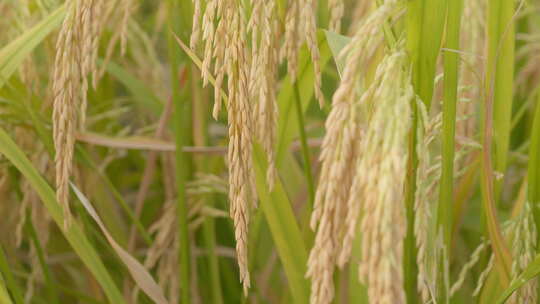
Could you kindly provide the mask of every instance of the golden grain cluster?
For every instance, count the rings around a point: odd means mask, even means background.
[[[0,29],[8,39],[0,38],[0,81],[0,197],[7,202],[0,205],[11,233],[0,233],[0,302],[9,304],[78,302],[218,304],[229,303],[391,304],[422,303],[538,303],[540,171],[539,32],[538,4],[533,1],[485,0],[326,0],[194,0],[190,1],[80,0],[0,0]]]

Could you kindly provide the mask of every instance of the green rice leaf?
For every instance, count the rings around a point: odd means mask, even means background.
[[[105,67],[105,69],[109,74],[113,76],[125,86],[129,90],[135,101],[139,102],[139,103],[153,112],[151,113],[157,116],[162,112],[163,108],[163,104],[145,84],[123,68],[119,65],[114,62],[110,61]],[[103,60],[98,60],[98,64],[103,65]]]
[[[0,154],[4,155],[26,178],[42,200],[50,215],[55,221],[69,243],[83,262],[94,276],[103,289],[107,297],[111,303],[124,303],[124,300],[114,281],[100,258],[96,250],[89,241],[78,223],[74,222],[68,230],[63,229],[64,217],[61,207],[56,200],[54,191],[31,163],[23,152],[3,129],[0,129]]]
[[[267,163],[264,152],[260,146],[255,145],[254,150],[254,164],[256,175],[256,184],[260,202],[260,206],[263,210],[265,216],[269,226],[289,283],[294,303],[307,304],[309,299],[309,286],[308,281],[305,277],[307,261],[307,251],[302,236],[295,219],[293,211],[280,179],[276,179],[274,191],[268,192],[266,177]]]
[[[535,113],[534,120],[530,139],[528,171],[528,199],[534,211],[534,214],[537,230],[540,225],[540,156],[540,95],[539,93]]]
[[[2,88],[7,81],[17,69],[26,57],[61,23],[65,14],[65,6],[61,6],[42,21],[27,31],[18,38],[0,50],[0,88]]]
[[[340,78],[342,74],[345,67],[346,61],[346,56],[340,56],[341,52],[346,45],[351,41],[351,38],[338,34],[334,32],[325,30],[324,32],[325,34],[326,40],[332,52],[332,55],[337,66]]]
[[[13,303],[11,300],[4,284],[4,282],[0,277],[0,302],[3,303],[7,304],[11,304]]]

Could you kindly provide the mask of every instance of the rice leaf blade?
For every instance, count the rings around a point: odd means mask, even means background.
[[[293,298],[295,303],[309,303],[309,285],[307,279],[305,278],[307,258],[307,251],[287,196],[283,188],[281,181],[277,179],[274,187],[274,191],[269,192],[267,188],[266,176],[267,162],[262,148],[255,144],[254,155],[254,164],[256,175],[256,184],[260,202],[260,208],[262,208],[269,226],[288,280]]]
[[[6,82],[18,68],[23,61],[35,48],[41,42],[58,26],[59,26],[65,14],[65,6],[61,6],[39,23],[6,46],[0,50],[0,89],[4,86]]]
[[[540,227],[540,151],[540,94],[538,94],[533,124],[531,132],[529,152],[528,175],[528,200],[533,210],[537,229]]]
[[[114,281],[101,260],[97,252],[89,241],[79,225],[74,222],[68,230],[62,229],[64,222],[64,218],[62,210],[60,206],[56,200],[54,192],[51,188],[30,162],[21,150],[3,129],[0,129],[0,154],[2,154],[24,175],[38,194],[51,216],[57,224],[67,240],[84,263],[95,277],[103,289],[109,300],[113,303],[124,303],[124,300]]]

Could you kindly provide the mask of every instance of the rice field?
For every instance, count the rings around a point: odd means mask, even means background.
[[[468,304],[539,303],[540,246],[540,6],[536,0],[160,0],[0,0],[0,267],[0,304],[48,303],[267,304]]]

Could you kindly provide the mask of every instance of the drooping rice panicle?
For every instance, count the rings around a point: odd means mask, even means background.
[[[352,189],[364,189],[360,202],[357,195],[350,195],[349,206],[362,203],[362,220],[360,226],[362,236],[362,258],[359,271],[360,279],[367,287],[368,295],[372,303],[405,303],[405,294],[403,288],[403,245],[406,223],[403,193],[407,159],[407,133],[410,127],[411,103],[414,97],[410,76],[407,67],[407,58],[404,52],[398,51],[384,59],[378,68],[373,82],[377,87],[374,92],[371,106],[373,110],[361,145],[360,152],[362,156],[359,160],[356,174]]]
[[[203,39],[205,43],[205,53],[203,62],[202,75],[205,83],[209,76],[210,67],[213,61],[216,75],[215,96],[213,115],[217,117],[221,102],[221,84],[226,74],[228,94],[227,104],[229,143],[227,157],[229,169],[229,189],[230,215],[234,222],[234,226],[238,264],[240,269],[240,280],[243,284],[244,294],[250,287],[250,278],[248,268],[247,241],[250,212],[251,207],[256,203],[256,198],[252,160],[253,131],[255,127],[253,105],[251,101],[250,86],[251,65],[253,60],[248,41],[248,24],[242,4],[234,0],[208,2],[203,17]],[[214,19],[218,19],[217,27],[213,28]]]
[[[359,183],[354,187],[353,180],[358,180],[359,170],[354,169],[360,155],[358,142],[364,140],[361,130],[366,127],[361,123],[363,115],[371,111],[366,108],[360,111],[360,107],[368,107],[364,105],[381,96],[374,96],[378,87],[374,85],[360,95],[358,86],[361,82],[360,69],[369,67],[368,63],[383,40],[381,25],[393,10],[394,1],[388,1],[386,5],[381,6],[358,30],[350,44],[342,52],[342,56],[346,56],[347,64],[339,87],[333,97],[332,104],[332,109],[326,121],[326,133],[322,146],[322,150],[320,158],[322,165],[311,221],[311,226],[316,232],[315,243],[309,256],[307,276],[311,278],[311,303],[329,303],[334,298],[333,273],[336,265],[342,266],[348,261],[356,229],[360,205],[356,202],[365,193]]]
[[[193,0],[194,8],[194,15],[192,25],[192,31],[190,41],[190,48],[195,49],[196,46],[200,38],[201,27],[200,23],[201,15],[201,0]]]
[[[269,184],[269,188],[272,189],[276,175],[274,148],[276,137],[277,118],[278,112],[276,91],[277,85],[278,50],[279,42],[279,27],[277,22],[276,1],[253,1],[253,12],[248,27],[252,34],[252,62],[250,79],[249,83],[252,99],[256,101],[254,107],[254,115],[256,126],[256,134],[266,153],[269,164],[267,172],[267,180]]]
[[[69,180],[72,168],[72,161],[75,138],[74,133],[78,123],[83,126],[87,101],[88,79],[89,74],[95,72],[95,60],[97,56],[97,43],[101,26],[99,15],[103,6],[103,0],[82,1],[76,0],[70,0],[67,4],[67,12],[58,37],[56,45],[57,49],[52,87],[54,96],[53,123],[54,136],[56,173],[57,199],[64,209],[65,222],[63,226],[68,227],[71,220],[71,214],[69,206]],[[76,119],[79,113],[81,119]]]

